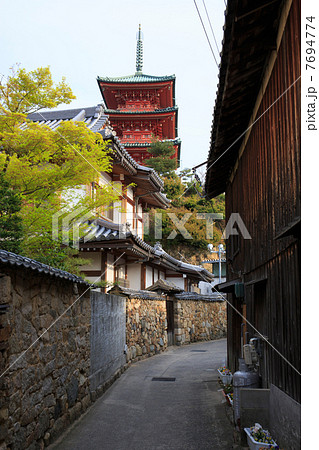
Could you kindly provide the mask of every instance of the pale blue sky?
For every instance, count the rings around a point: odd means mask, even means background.
[[[216,94],[218,70],[205,37],[193,0],[56,0],[2,1],[1,6],[0,26],[2,38],[0,44],[0,73],[7,76],[9,67],[18,62],[28,70],[49,65],[56,81],[64,76],[78,98],[66,108],[96,105],[102,101],[95,76],[120,76],[133,74],[135,70],[136,34],[140,22],[144,36],[144,61],[143,72],[152,75],[176,75],[176,98],[179,109],[179,136],[182,141],[182,167],[190,167],[205,161],[208,153],[213,109]],[[205,0],[206,5],[219,47],[221,50],[222,30],[224,22],[224,0]],[[214,50],[216,49],[203,6],[202,0],[196,0],[204,21]]]

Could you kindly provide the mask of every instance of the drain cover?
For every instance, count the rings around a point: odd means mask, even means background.
[[[173,382],[177,379],[173,377],[154,377],[153,376],[152,381],[158,381]]]
[[[200,353],[207,352],[207,350],[191,350],[191,352],[196,352]]]

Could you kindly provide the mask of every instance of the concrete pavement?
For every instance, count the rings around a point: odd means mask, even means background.
[[[184,347],[171,347],[164,353],[139,362],[131,366],[76,423],[49,448],[59,450],[105,449],[110,450],[158,450],[163,449],[176,450],[233,449],[233,428],[226,417],[222,393],[219,391],[218,378],[216,368],[225,363],[226,347],[226,339],[192,344]]]

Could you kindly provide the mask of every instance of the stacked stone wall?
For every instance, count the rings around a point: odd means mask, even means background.
[[[219,339],[226,336],[227,324],[226,302],[207,301],[197,300],[178,300],[174,302],[174,308],[175,344],[180,345],[205,340]]]
[[[0,265],[0,448],[23,449],[41,449],[55,440],[132,362],[159,353],[167,348],[167,320],[166,299],[126,298],[98,293],[90,293],[86,286],[27,269]],[[173,297],[174,307],[174,341],[177,345],[224,337],[226,332],[226,303],[200,300],[181,300]]]
[[[56,437],[90,405],[89,377],[90,373],[90,296],[89,292],[77,300],[87,287],[57,278],[21,268],[6,268],[0,271],[0,289],[1,321],[0,330],[7,330],[1,334],[1,368],[0,389],[1,400],[0,419],[0,447],[13,449],[42,448]]]
[[[159,353],[167,348],[167,327],[166,300],[143,299],[133,298],[127,298],[126,305],[126,342],[127,346],[126,353],[127,361],[132,361]]]

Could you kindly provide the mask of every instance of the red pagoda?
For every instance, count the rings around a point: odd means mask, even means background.
[[[106,105],[106,112],[117,135],[130,155],[139,163],[143,164],[144,159],[152,157],[147,151],[154,136],[162,141],[169,141],[173,143],[175,150],[175,157],[178,168],[180,160],[180,140],[177,136],[177,130],[178,108],[175,103],[175,75],[167,76],[154,76],[143,74],[142,70],[143,64],[143,43],[140,25],[137,37],[136,68],[136,73],[133,75],[115,78],[105,77],[98,77],[97,80]]]

